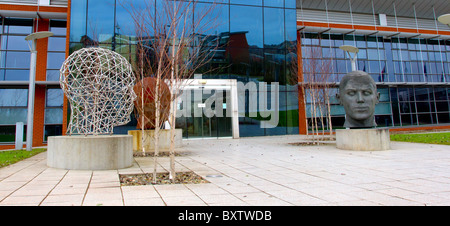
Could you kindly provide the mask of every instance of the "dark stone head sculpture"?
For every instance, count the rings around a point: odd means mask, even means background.
[[[344,125],[347,128],[371,128],[376,126],[374,114],[375,109],[375,105],[379,103],[380,94],[377,92],[377,88],[375,82],[368,73],[361,71],[352,71],[344,76],[340,82],[339,88],[339,92],[336,96],[342,106],[343,104],[346,114],[346,119]]]

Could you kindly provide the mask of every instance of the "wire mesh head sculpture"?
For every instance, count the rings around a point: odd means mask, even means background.
[[[135,79],[131,66],[127,60],[119,54],[110,50],[99,48],[83,48],[71,54],[64,62],[60,70],[60,84],[71,106],[71,115],[67,132],[69,135],[74,134],[95,135],[100,134],[112,134],[114,126],[123,125],[130,121],[130,116],[134,107],[133,102],[136,96],[133,90]]]

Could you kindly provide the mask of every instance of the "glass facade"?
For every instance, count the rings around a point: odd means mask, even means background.
[[[27,124],[28,90],[28,84],[30,69],[30,51],[28,43],[25,41],[25,37],[33,32],[33,19],[15,18],[0,18],[1,27],[0,28],[0,101],[0,143],[13,143],[15,140],[15,123],[20,122]],[[56,20],[50,20],[49,25],[49,30],[55,34],[48,39],[47,64],[46,70],[47,74],[46,81],[59,81],[59,70],[65,58],[66,21]],[[49,85],[45,90],[46,105],[44,115],[44,128],[33,128],[36,130],[44,131],[45,136],[41,138],[40,142],[45,141],[48,135],[62,135],[62,106],[63,94],[58,84],[54,86]],[[24,141],[26,139],[26,125],[24,130]],[[8,82],[20,82],[14,85],[8,84]]]
[[[380,101],[375,110],[377,124],[381,127],[433,125],[449,123],[450,119],[449,105],[449,88],[444,84],[450,80],[449,66],[450,62],[450,42],[442,40],[395,37],[387,39],[375,36],[333,34],[301,33],[303,68],[306,83],[312,74],[319,76],[321,72],[325,80],[331,83],[339,82],[342,77],[351,70],[350,60],[343,50],[338,47],[342,45],[351,45],[359,48],[357,59],[358,69],[369,73],[376,82],[380,96]],[[333,87],[330,92],[331,112],[333,129],[343,127],[345,112],[334,97],[338,89]],[[311,98],[307,96],[307,116],[311,124],[311,109],[312,103]],[[310,65],[320,65],[323,64],[330,65],[328,70],[322,71]]]
[[[218,23],[213,29],[207,31],[205,35],[210,35],[220,40],[220,46],[215,51],[214,58],[197,71],[205,79],[234,79],[245,84],[249,82],[259,83],[264,81],[269,85],[274,82],[279,83],[279,118],[278,125],[274,128],[261,128],[261,121],[269,119],[259,112],[254,116],[250,117],[248,107],[250,94],[243,98],[245,109],[240,109],[245,117],[239,117],[239,124],[240,136],[276,135],[287,134],[298,134],[298,100],[297,77],[292,72],[294,67],[293,60],[296,53],[296,11],[295,0],[254,0],[248,1],[223,0],[214,2],[219,3],[206,18],[217,19]],[[111,49],[125,56],[133,65],[136,61],[136,34],[130,14],[131,3],[135,9],[141,7],[147,2],[153,2],[144,0],[126,1],[102,0],[82,0],[72,1],[71,12],[70,53],[81,48],[91,46],[99,46]],[[194,10],[194,15],[200,14],[213,1],[204,0],[198,2]],[[124,133],[129,129],[134,129],[137,121],[133,118],[129,125],[115,128],[115,133]],[[154,1],[155,9],[158,10],[158,1]],[[265,95],[271,96],[269,90]]]

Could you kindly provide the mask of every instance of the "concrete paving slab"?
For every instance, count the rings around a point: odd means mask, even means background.
[[[139,206],[144,205],[161,206],[202,206],[206,205],[215,206],[270,206],[275,205],[286,206],[297,205],[301,206],[320,205],[345,206],[408,205],[450,205],[450,146],[397,142],[391,142],[391,150],[368,152],[350,151],[337,149],[334,144],[315,146],[300,146],[291,144],[303,141],[308,137],[299,135],[256,137],[235,139],[203,140],[185,140],[183,146],[177,149],[184,154],[176,157],[176,171],[191,170],[207,179],[210,183],[196,184],[121,186],[119,180],[119,174],[153,173],[153,157],[136,157],[132,166],[126,169],[93,171],[87,170],[68,170],[51,168],[46,166],[46,153],[42,153],[31,158],[0,169],[0,205],[5,206],[19,205],[66,206],[94,206],[98,205]],[[163,172],[169,168],[169,157],[158,157],[158,171]]]

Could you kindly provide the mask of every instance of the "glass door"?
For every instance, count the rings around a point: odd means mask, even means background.
[[[184,116],[184,117],[177,118],[177,123],[183,130],[183,138],[187,139],[200,138],[209,138],[232,137],[232,122],[231,114],[227,114],[227,98],[227,90],[208,89],[207,87],[200,87],[193,89],[183,91],[185,92],[190,92],[184,95],[183,104],[190,105],[190,113],[189,117]],[[187,95],[191,96],[189,101]],[[218,113],[222,111],[222,114]]]

